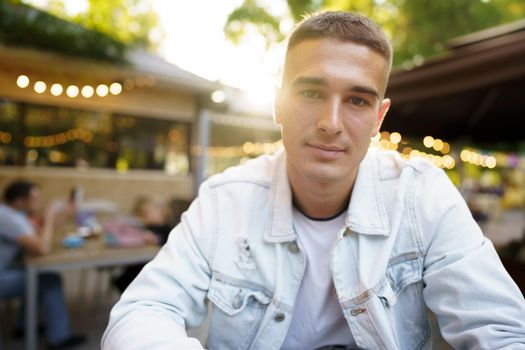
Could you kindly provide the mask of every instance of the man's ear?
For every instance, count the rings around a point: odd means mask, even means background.
[[[391,100],[387,98],[381,102],[376,121],[372,135],[374,135],[378,134],[385,117],[389,109],[391,104]]]

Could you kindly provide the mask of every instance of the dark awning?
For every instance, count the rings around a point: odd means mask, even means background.
[[[387,96],[392,99],[392,106],[383,126],[385,130],[398,131],[405,135],[415,137],[429,135],[450,140],[467,137],[477,142],[507,141],[511,142],[525,140],[525,132],[521,126],[525,117],[525,20],[508,25],[494,28],[453,40],[449,54],[431,59],[424,64],[411,70],[395,70],[391,75]]]

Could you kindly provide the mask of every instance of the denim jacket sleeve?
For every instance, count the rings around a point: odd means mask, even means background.
[[[119,301],[112,309],[108,326],[102,339],[102,349],[203,349],[198,340],[186,337],[185,327],[197,326],[205,318],[207,310],[205,300],[210,282],[209,260],[213,243],[213,228],[216,221],[213,216],[216,212],[213,206],[213,195],[206,183],[201,186],[198,198],[183,216],[181,222],[171,233],[168,241],[158,254],[143,270],[126,290]]]
[[[423,294],[426,305],[435,313],[442,335],[454,348],[463,349],[525,349],[525,302],[519,289],[504,268],[491,242],[484,237],[460,194],[442,170],[429,170],[433,175],[420,176],[415,203],[416,220],[423,246],[426,251],[423,276],[424,286]]]

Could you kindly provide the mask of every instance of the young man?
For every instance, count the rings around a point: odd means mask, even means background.
[[[38,233],[28,219],[28,214],[36,213],[40,209],[41,201],[40,189],[36,184],[26,181],[16,181],[7,186],[4,195],[5,204],[0,204],[0,299],[19,297],[24,297],[26,279],[21,257],[22,253],[37,255],[43,255],[50,251],[55,223],[58,213],[52,207],[46,210],[42,230]],[[68,315],[65,303],[60,276],[49,273],[44,273],[39,276],[40,291],[39,300],[42,306],[46,329],[46,336],[49,349],[66,349],[85,343],[85,337],[71,335],[70,331]],[[18,333],[23,333],[22,320],[20,319]]]
[[[194,339],[186,338],[185,327],[197,326],[206,315],[206,299],[212,304],[210,331],[207,346],[212,349],[310,349],[329,348],[396,349],[431,349],[426,307],[435,312],[443,336],[453,347],[473,349],[525,348],[525,302],[517,287],[504,269],[490,241],[484,238],[460,195],[443,172],[424,161],[405,161],[395,153],[369,150],[370,138],[377,134],[390,104],[384,96],[392,60],[390,45],[379,27],[365,17],[345,12],[326,12],[306,19],[295,29],[289,40],[282,81],[275,103],[275,119],[281,125],[284,150],[270,157],[262,157],[213,177],[201,186],[199,196],[170,236],[168,243],[130,286],[113,310],[102,343],[104,349],[198,349],[202,346]]]

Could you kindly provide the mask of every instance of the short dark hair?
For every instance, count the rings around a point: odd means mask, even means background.
[[[392,48],[390,43],[384,32],[380,26],[367,17],[356,13],[340,11],[327,11],[311,15],[299,22],[292,32],[288,40],[287,51],[304,40],[322,38],[330,38],[353,42],[357,44],[361,44],[374,50],[386,59],[390,67],[392,63]]]
[[[7,186],[4,192],[4,197],[5,203],[10,204],[21,198],[26,199],[28,198],[32,190],[39,187],[37,184],[30,181],[24,180],[16,180]]]

